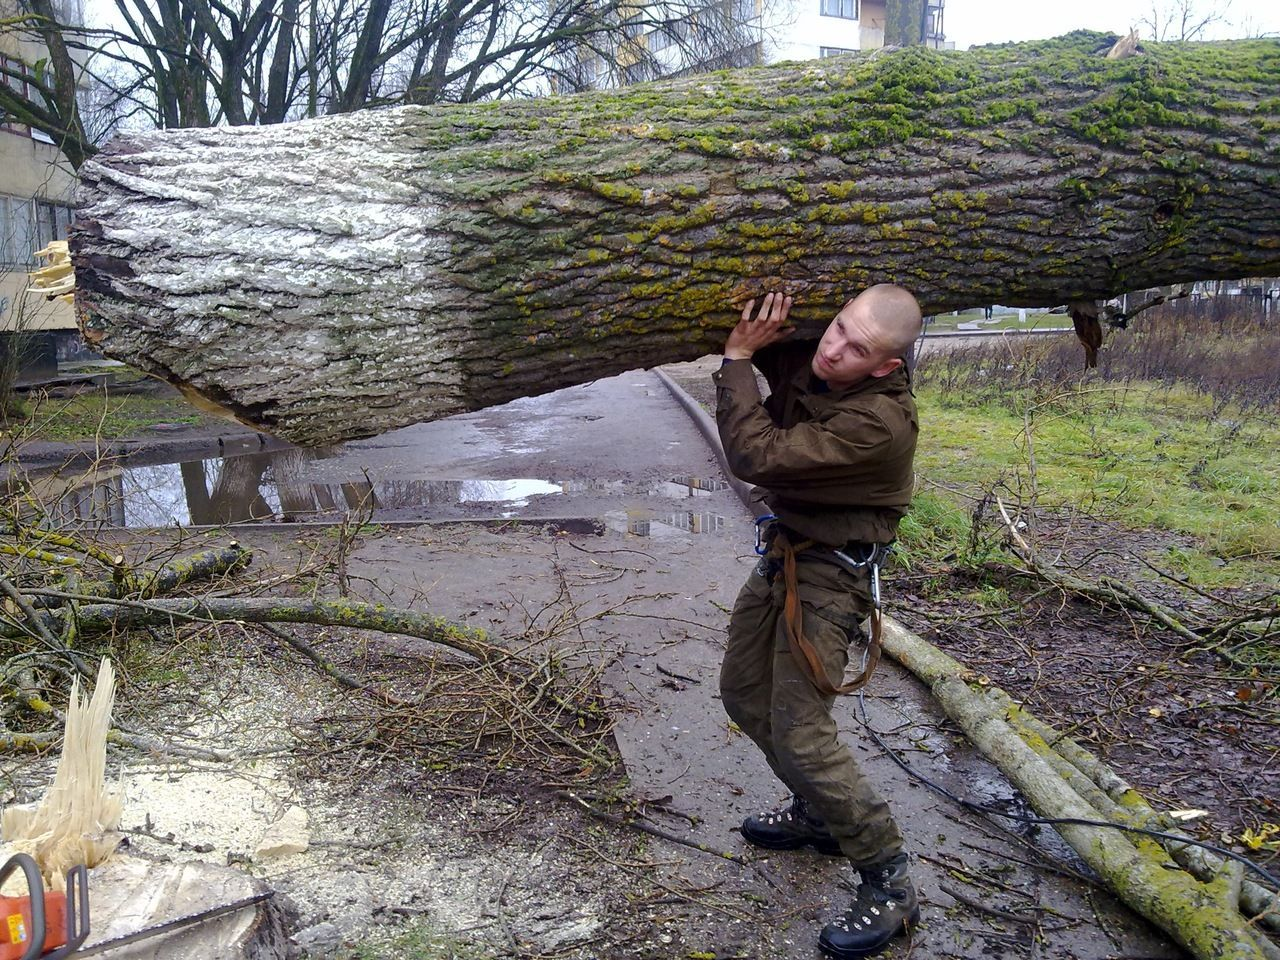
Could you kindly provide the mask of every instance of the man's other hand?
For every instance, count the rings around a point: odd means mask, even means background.
[[[750,300],[744,308],[739,322],[730,334],[725,346],[724,355],[727,359],[736,360],[750,359],[756,351],[789,337],[796,329],[786,323],[793,299],[782,294],[769,293],[764,297],[757,315],[753,317],[756,301]]]

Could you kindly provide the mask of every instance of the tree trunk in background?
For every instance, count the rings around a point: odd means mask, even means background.
[[[885,13],[884,45],[904,47],[922,43],[924,34],[925,0],[886,0]]]
[[[894,281],[913,289],[929,313],[987,303],[1044,306],[1181,281],[1280,273],[1280,42],[1151,45],[1145,55],[1107,61],[1111,37],[1078,32],[1060,40],[956,53],[923,48],[721,73],[571,97],[365,112],[273,127],[166,131],[117,142],[82,169],[82,202],[72,244],[84,330],[104,351],[174,383],[261,428],[304,445],[358,437],[719,349],[742,300],[781,286],[795,293],[802,333],[816,333],[846,298],[870,282]]]

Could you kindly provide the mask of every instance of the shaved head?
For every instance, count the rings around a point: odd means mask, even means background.
[[[849,305],[857,304],[865,307],[883,335],[883,346],[889,351],[885,356],[896,357],[905,354],[911,345],[920,335],[922,328],[922,314],[918,303],[913,295],[903,287],[892,284],[882,283],[869,287],[851,301]]]
[[[870,287],[844,305],[820,339],[811,363],[813,374],[833,387],[849,387],[868,377],[884,377],[903,365],[905,355],[922,329],[921,311],[915,298],[904,288],[889,284],[878,284]]]

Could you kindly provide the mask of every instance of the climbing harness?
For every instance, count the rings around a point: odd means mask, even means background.
[[[851,694],[867,684],[880,660],[882,645],[882,613],[880,583],[880,568],[892,547],[888,544],[865,544],[866,556],[857,559],[844,550],[821,547],[815,540],[808,539],[793,543],[784,528],[779,525],[772,530],[772,539],[768,550],[761,551],[762,524],[775,517],[763,517],[756,521],[757,551],[764,558],[756,569],[767,578],[777,570],[768,568],[780,560],[785,592],[783,619],[792,655],[820,692],[827,696]],[[832,684],[815,649],[803,634],[803,611],[799,597],[795,557],[801,553],[813,558],[833,563],[855,575],[864,569],[868,571],[872,604],[870,616],[871,629],[861,674],[848,683],[838,686]]]

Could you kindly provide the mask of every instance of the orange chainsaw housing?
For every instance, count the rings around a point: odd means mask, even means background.
[[[33,933],[31,922],[31,901],[29,896],[17,897],[0,897],[0,960],[19,960],[30,947],[30,939]],[[66,894],[61,892],[46,891],[44,895],[46,924],[46,937],[42,953],[66,944]]]

